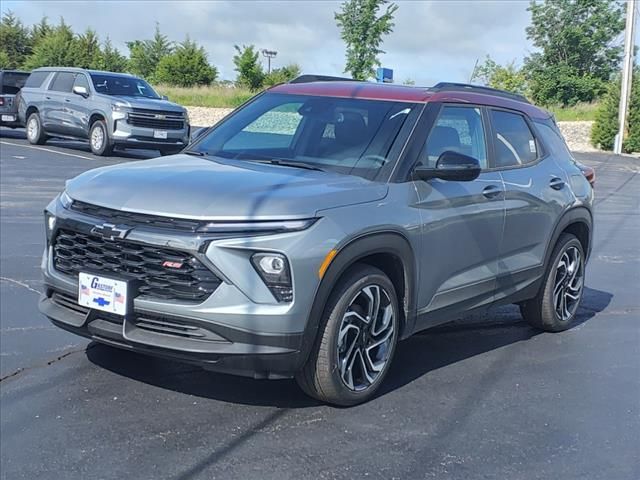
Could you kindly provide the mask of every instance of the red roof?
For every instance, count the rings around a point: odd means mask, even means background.
[[[349,81],[316,82],[280,84],[271,88],[269,92],[304,95],[349,98],[403,102],[420,103],[435,102],[466,103],[492,106],[517,110],[525,113],[534,118],[549,118],[549,113],[533,105],[504,97],[483,93],[454,90],[448,91],[444,89],[434,91],[424,87],[418,87],[389,84]]]

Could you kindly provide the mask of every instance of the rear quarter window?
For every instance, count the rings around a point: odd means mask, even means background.
[[[538,158],[538,148],[536,140],[523,115],[516,113],[508,112],[500,110],[490,110],[491,121],[493,126],[494,136],[493,141],[495,149],[495,166],[499,168],[504,167],[520,166],[535,162]]]
[[[26,81],[25,87],[32,88],[40,88],[50,73],[49,71],[38,71],[30,74],[30,75]]]

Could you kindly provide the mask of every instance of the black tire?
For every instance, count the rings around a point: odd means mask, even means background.
[[[335,287],[329,299],[319,326],[316,341],[305,366],[296,376],[296,380],[302,390],[310,396],[327,403],[342,406],[349,406],[364,402],[371,398],[383,382],[391,363],[395,352],[400,324],[399,305],[394,286],[388,277],[379,269],[366,265],[356,265],[347,272]],[[361,364],[355,365],[358,347],[339,352],[339,334],[347,311],[361,307],[356,304],[365,293],[363,289],[367,290],[377,285],[380,295],[379,306],[385,303],[385,309],[379,309],[376,320],[369,324],[369,342],[373,343],[388,336],[384,344],[372,351],[374,355],[381,355],[376,360],[385,360],[383,365],[370,384],[363,389],[350,388],[342,377],[338,355],[346,355],[346,359],[352,358],[351,365],[351,384],[355,386],[354,371],[364,373],[365,358],[360,354]],[[390,305],[393,314],[388,324],[392,327],[390,331],[384,328],[385,322],[379,323],[384,317],[384,312]],[[353,338],[359,339],[358,335],[366,335],[364,324],[358,321],[363,327]],[[376,324],[381,327],[378,339],[374,338]],[[370,383],[364,375],[359,375],[366,383]],[[347,340],[348,334],[344,334],[343,343]],[[346,351],[355,353],[350,357]],[[352,346],[358,343],[353,339]]]
[[[568,329],[575,318],[582,297],[584,282],[585,256],[582,244],[574,235],[565,233],[560,236],[552,253],[543,283],[539,292],[536,297],[521,304],[520,309],[523,317],[532,327],[551,332],[559,332]],[[573,270],[569,270],[561,265],[565,260],[566,256],[574,252],[579,252],[578,270],[575,281],[569,282],[563,277],[563,270],[572,275]],[[561,305],[559,309],[563,313],[563,317],[558,310],[554,290],[559,289],[559,297],[564,296],[570,283],[580,286],[576,295],[576,288],[568,288],[571,297],[569,301],[565,301],[565,309]],[[577,296],[577,301],[571,298]]]
[[[109,136],[107,126],[103,120],[96,120],[91,126],[89,134],[89,142],[92,153],[98,156],[107,156],[112,154],[114,146],[112,140]]]
[[[47,136],[44,131],[42,127],[41,121],[37,112],[35,112],[30,114],[27,120],[25,127],[28,141],[32,144],[37,145],[41,145],[45,143],[47,139]]]

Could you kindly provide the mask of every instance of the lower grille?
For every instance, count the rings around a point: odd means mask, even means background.
[[[163,317],[163,316],[147,314],[138,314],[135,319],[135,324],[138,328],[152,332],[175,336],[188,339],[215,341],[225,341],[225,339],[210,331],[192,324],[186,323],[176,319]]]
[[[139,294],[153,298],[194,302],[201,302],[213,293],[221,282],[215,275],[196,258],[186,253],[170,249],[140,244],[124,240],[107,240],[99,236],[64,229],[60,229],[53,241],[53,261],[55,269],[63,274],[76,275],[83,271],[137,281]]]
[[[85,315],[91,310],[87,307],[82,306],[78,304],[76,299],[69,295],[57,292],[53,292],[51,296],[51,300],[55,303],[60,306],[71,310],[77,313]]]

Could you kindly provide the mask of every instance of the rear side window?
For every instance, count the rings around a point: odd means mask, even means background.
[[[68,72],[59,72],[54,79],[49,89],[53,91],[64,92],[71,92],[74,82],[75,78],[75,74]]]
[[[538,150],[536,140],[523,116],[519,114],[491,109],[490,114],[495,136],[493,140],[495,148],[495,167],[508,167],[524,165],[536,161],[538,157]]]
[[[39,71],[31,73],[25,84],[25,87],[32,88],[37,88],[41,87],[43,83],[50,73],[49,71]]]

